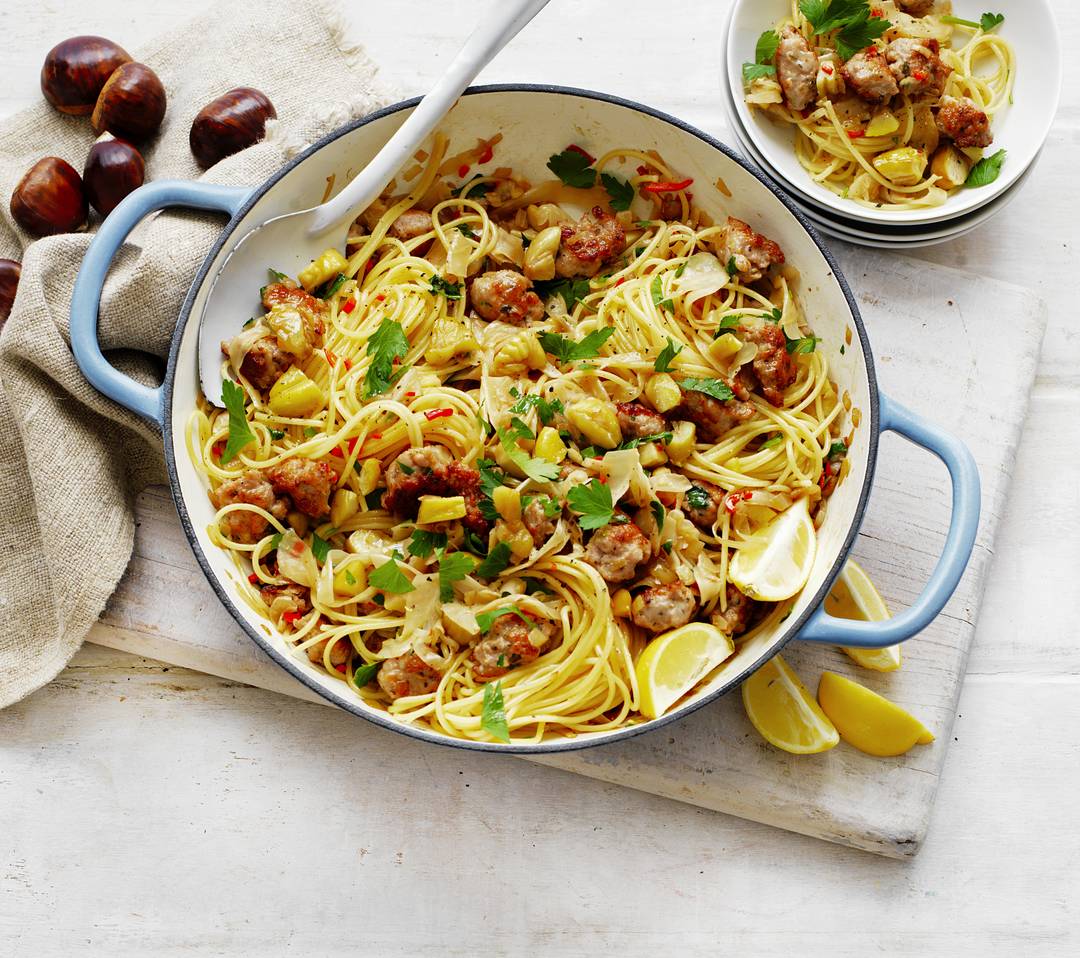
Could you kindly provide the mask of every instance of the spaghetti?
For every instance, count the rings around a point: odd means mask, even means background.
[[[803,497],[817,510],[846,470],[842,403],[794,295],[797,277],[776,245],[736,219],[717,225],[693,205],[684,181],[655,154],[619,148],[595,160],[575,146],[548,161],[560,178],[532,186],[505,167],[468,179],[469,166],[490,160],[497,138],[448,160],[446,139],[437,134],[429,152],[356,221],[345,258],[332,249],[294,280],[276,274],[261,293],[266,312],[227,344],[226,412],[202,402],[188,429],[188,448],[218,509],[208,536],[236,560],[246,601],[274,624],[292,647],[349,684],[368,705],[456,738],[523,742],[611,729],[641,720],[634,663],[650,636],[693,619],[738,637],[781,616],[783,608],[743,596],[727,579],[730,557],[754,532]]]
[[[990,124],[1012,100],[1016,69],[1013,47],[994,31],[1003,19],[987,13],[979,23],[950,16],[949,4],[937,3],[938,11],[914,17],[905,9],[929,9],[934,3],[875,1],[855,27],[864,27],[854,47],[843,47],[845,33],[803,1],[792,0],[791,16],[761,38],[758,63],[745,65],[746,101],[777,122],[793,127],[795,156],[812,180],[839,196],[873,209],[908,210],[939,206],[960,187],[984,185],[996,178],[1004,151],[979,163],[992,139]]]

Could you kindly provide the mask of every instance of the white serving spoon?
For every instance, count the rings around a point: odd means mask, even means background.
[[[259,288],[266,284],[269,266],[295,274],[330,246],[344,250],[349,226],[376,197],[429,136],[480,70],[547,4],[549,0],[493,0],[485,21],[473,32],[443,76],[367,166],[337,195],[319,206],[274,217],[246,233],[232,249],[217,272],[202,311],[199,333],[199,373],[203,393],[209,401],[222,406],[222,357],[219,343],[234,337],[244,320],[250,316]]]

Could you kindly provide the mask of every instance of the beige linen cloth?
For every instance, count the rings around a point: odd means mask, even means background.
[[[69,348],[69,307],[75,275],[92,236],[86,232],[33,240],[13,224],[7,202],[21,175],[41,156],[58,155],[80,170],[94,137],[87,118],[61,116],[43,101],[0,124],[0,256],[22,261],[22,276],[14,308],[0,335],[0,708],[17,700],[54,678],[77,650],[125,570],[133,545],[133,497],[145,485],[166,480],[161,440],[155,429],[96,392],[82,377]],[[279,114],[263,142],[219,163],[201,178],[215,183],[258,185],[299,150],[352,117],[370,112],[391,99],[361,48],[345,43],[339,13],[321,0],[236,0],[218,4],[180,29],[130,53],[159,73],[169,97],[163,129],[144,150],[148,179],[201,177],[187,144],[191,120],[202,106],[231,87],[254,86],[268,94]],[[226,220],[219,215],[167,212],[144,224],[118,256],[106,287],[99,322],[102,348],[116,366],[146,382],[159,381],[178,310],[199,265]],[[60,38],[42,41],[41,57]]]

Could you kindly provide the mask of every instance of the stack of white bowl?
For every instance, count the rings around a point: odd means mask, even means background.
[[[988,221],[1014,199],[1031,174],[1040,155],[1056,111],[1061,85],[1061,57],[1058,31],[1047,0],[997,0],[992,6],[1006,16],[999,31],[1013,46],[1017,57],[1013,104],[993,118],[994,141],[986,155],[1003,148],[1008,152],[996,182],[980,188],[962,188],[951,194],[942,206],[896,211],[865,206],[845,198],[814,182],[795,157],[793,127],[776,122],[744,101],[742,63],[753,60],[757,37],[791,14],[790,0],[734,0],[722,40],[725,62],[721,80],[723,105],[736,143],[745,156],[776,182],[819,231],[841,240],[874,248],[901,249],[935,245],[969,233]],[[953,0],[953,14],[977,20],[984,8],[971,0]]]

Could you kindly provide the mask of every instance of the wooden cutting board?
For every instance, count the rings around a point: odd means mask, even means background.
[[[955,432],[967,442],[979,464],[983,482],[982,522],[971,564],[949,606],[931,626],[904,646],[904,668],[888,675],[861,670],[837,649],[793,643],[783,654],[812,690],[825,667],[849,675],[912,710],[937,734],[936,742],[895,759],[875,759],[843,744],[819,756],[789,756],[764,742],[746,720],[739,695],[733,693],[682,721],[624,743],[530,760],[892,857],[912,856],[923,841],[955,717],[955,711],[1000,516],[1005,508],[1016,448],[1023,427],[1046,319],[1046,305],[1030,290],[924,262],[834,244],[867,324],[882,391]],[[89,637],[93,642],[319,702],[323,701],[273,665],[242,633],[216,599],[193,558],[166,489],[150,489],[139,498],[135,551],[127,573]],[[921,589],[940,552],[950,513],[947,472],[933,457],[893,435],[885,435],[868,514],[853,553],[894,611],[908,604]],[[357,740],[381,732],[357,718]],[[401,738],[400,748],[437,748]]]

